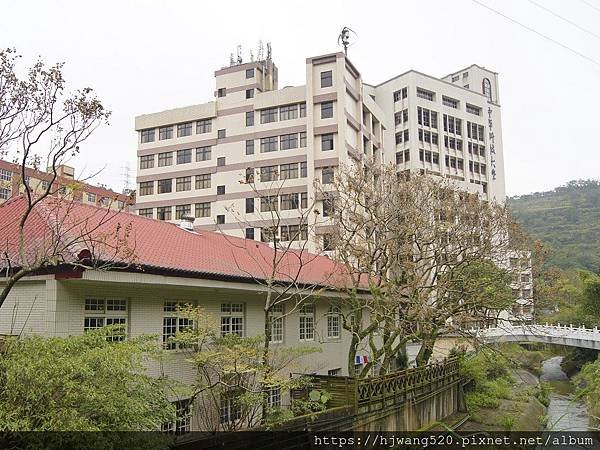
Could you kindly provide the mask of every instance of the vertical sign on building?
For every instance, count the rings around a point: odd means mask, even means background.
[[[496,181],[496,157],[495,144],[495,140],[492,115],[493,111],[491,107],[488,107],[488,120],[489,134],[490,152],[490,156],[492,179]]]

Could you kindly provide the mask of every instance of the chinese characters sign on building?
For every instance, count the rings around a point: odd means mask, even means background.
[[[496,160],[495,139],[494,132],[492,115],[493,111],[491,107],[488,107],[488,119],[489,135],[490,155],[491,169],[492,179],[495,180],[497,175],[496,168]]]

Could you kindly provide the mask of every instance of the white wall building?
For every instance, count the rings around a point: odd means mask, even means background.
[[[298,226],[300,210],[309,207],[315,199],[314,180],[326,184],[336,167],[369,157],[384,162],[396,162],[399,169],[450,177],[471,192],[479,193],[483,198],[504,201],[505,196],[500,113],[497,74],[476,65],[439,79],[412,70],[375,86],[364,83],[358,70],[342,52],[306,59],[306,85],[278,89],[278,71],[271,59],[226,67],[216,71],[215,101],[136,117],[135,126],[138,136],[137,211],[142,216],[174,221],[189,213],[195,217],[195,225],[253,239],[261,239],[261,229],[273,223],[264,217],[275,202],[282,218],[281,228]],[[315,234],[326,234],[327,212],[317,197],[316,209],[323,212]],[[255,184],[251,186],[244,182],[253,173]],[[321,241],[318,237],[310,248],[318,248]],[[283,237],[291,232],[279,230]],[[267,201],[275,193],[279,198]]]

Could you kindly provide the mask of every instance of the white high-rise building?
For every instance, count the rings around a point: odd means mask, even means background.
[[[139,133],[137,187],[137,210],[140,215],[165,220],[178,220],[187,215],[195,216],[195,227],[221,230],[227,233],[261,240],[261,231],[273,224],[265,218],[271,208],[278,208],[280,238],[285,239],[298,232],[300,212],[316,199],[322,225],[315,228],[315,234],[327,234],[327,208],[315,193],[314,180],[327,184],[338,166],[369,157],[384,162],[395,162],[399,169],[452,178],[463,188],[480,194],[484,198],[503,202],[505,197],[501,126],[497,74],[476,65],[439,79],[412,70],[377,85],[365,84],[358,70],[342,52],[306,58],[306,85],[278,89],[278,70],[271,59],[229,66],[216,71],[215,101],[136,117],[135,129]],[[323,245],[318,235],[311,247]],[[253,176],[255,181],[250,185],[246,181]]]

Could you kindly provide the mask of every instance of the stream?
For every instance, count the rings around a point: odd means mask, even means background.
[[[575,388],[565,373],[561,369],[560,364],[563,358],[562,356],[556,356],[544,361],[542,367],[542,372],[540,376],[540,381],[546,382],[552,386],[552,391],[549,396],[550,402],[547,411],[548,421],[546,429],[550,431],[589,431],[589,420],[586,406],[584,400],[580,399],[574,399]]]

